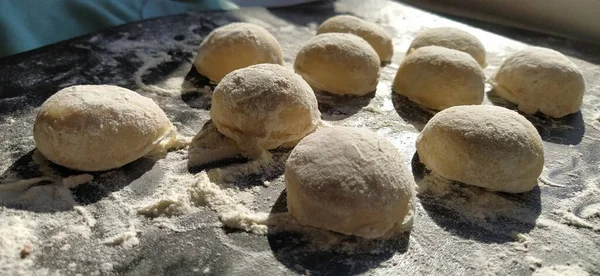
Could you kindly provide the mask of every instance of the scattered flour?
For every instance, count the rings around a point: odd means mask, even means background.
[[[598,203],[591,204],[582,209],[581,215],[582,217],[587,219],[592,218],[599,218],[600,216],[600,202]]]
[[[525,258],[525,262],[529,263],[531,269],[535,269],[541,267],[543,263],[543,260],[532,256],[526,256]]]
[[[475,221],[482,221],[487,220],[494,221],[498,219],[502,216],[507,216],[519,220],[526,220],[529,216],[521,216],[529,210],[514,201],[501,196],[497,193],[490,192],[478,187],[469,186],[445,179],[432,172],[424,176],[423,180],[417,183],[419,186],[418,191],[420,196],[427,200],[434,200],[441,203],[446,207],[458,212],[462,214],[463,218]]]
[[[188,149],[171,152],[164,159],[152,164],[148,171],[134,178],[128,178],[119,170],[102,173],[83,187],[77,187],[76,182],[57,181],[58,174],[50,163],[35,152],[30,166],[37,166],[44,176],[38,183],[12,183],[23,180],[9,168],[15,160],[14,153],[24,154],[32,149],[32,137],[11,138],[1,142],[0,167],[3,171],[0,189],[0,275],[98,275],[115,273],[122,256],[142,243],[145,232],[151,225],[181,233],[203,227],[218,234],[221,243],[238,254],[232,273],[243,274],[245,268],[261,267],[274,253],[270,251],[251,252],[218,228],[223,226],[260,234],[287,231],[299,232],[316,245],[341,244],[344,254],[360,253],[366,242],[353,240],[343,243],[347,237],[334,233],[298,225],[288,213],[269,213],[257,211],[259,195],[267,189],[282,189],[280,176],[275,179],[262,177],[271,173],[273,163],[253,162],[206,170],[194,176],[187,171]],[[424,271],[428,275],[441,275],[449,269],[469,267],[463,274],[502,274],[507,267],[535,266],[535,275],[589,275],[581,266],[558,266],[538,267],[555,262],[544,253],[564,256],[571,261],[579,259],[597,267],[590,259],[597,259],[596,234],[584,228],[593,228],[599,216],[599,204],[588,205],[574,216],[570,211],[553,216],[549,210],[573,210],[579,202],[596,198],[597,194],[569,194],[569,198],[557,199],[551,196],[542,202],[543,212],[535,221],[537,226],[528,233],[514,233],[511,245],[477,242],[447,234],[447,230],[432,221],[423,209],[418,212],[422,217],[411,235],[408,251],[390,257],[388,274],[399,274],[401,270]],[[198,44],[172,41],[159,45],[154,42],[121,39],[107,43],[95,36],[90,41],[94,46],[114,54],[134,54],[126,56],[141,65],[133,76],[115,77],[115,83],[131,84],[130,79],[142,90],[178,100],[180,94],[198,91],[186,84],[184,78],[191,67],[191,62],[184,64],[156,82],[150,83],[147,77],[165,63],[171,63],[177,58],[167,50],[180,49],[191,58]],[[461,218],[479,226],[503,223],[502,216],[523,220],[526,208],[506,197],[469,187],[428,174],[420,184],[420,201],[434,201],[460,214]],[[388,129],[414,135],[398,147],[414,152],[413,144],[417,127],[407,120],[407,116],[398,116],[388,88],[403,53],[398,51],[392,64],[384,69],[376,95],[369,101],[373,104],[357,113],[337,112],[344,107],[331,106],[332,110],[322,114],[338,125],[367,127],[377,131]],[[428,22],[426,27],[455,26],[459,24],[420,13],[416,17],[408,11],[401,16],[398,8],[382,9],[383,25],[402,26],[403,35],[394,41],[396,49],[406,49],[415,33],[423,27],[421,22]],[[573,181],[556,181],[555,168],[568,167],[571,161],[553,156],[548,159],[544,177],[555,185],[541,185],[542,194],[551,194],[557,189],[569,189],[577,183],[587,188],[597,186],[598,178],[583,183],[581,177],[597,174],[598,166],[587,168],[577,163],[563,173]],[[487,43],[490,60],[486,73],[513,51],[528,46],[475,28],[468,29]],[[281,37],[284,52],[297,52],[302,45],[284,34],[300,30],[306,37],[313,36],[317,25],[294,26],[279,19],[281,30],[276,36]],[[53,256],[43,256],[43,250],[66,256],[76,252],[79,259],[67,260],[58,271],[47,269],[41,259],[59,260]],[[189,225],[177,220],[206,208],[215,211],[221,223],[209,219]],[[84,205],[75,195],[73,189],[88,188],[105,192],[99,200]],[[600,129],[595,118],[585,117],[586,135],[577,147],[598,142],[587,137]],[[551,143],[544,144],[558,155],[577,156],[583,150]],[[187,125],[191,122],[200,123],[209,117],[203,112],[192,118],[171,118],[175,124]],[[32,126],[12,118],[2,117],[0,126],[12,129]],[[265,184],[252,187],[239,187],[239,181],[249,176],[257,176]],[[197,273],[213,274],[220,272],[220,268],[212,264],[198,268]],[[593,93],[587,93],[583,105],[596,106],[599,99]],[[81,83],[84,78],[74,77],[61,83],[60,87]],[[599,73],[586,64],[586,79],[593,80]],[[553,131],[574,131],[554,122],[547,128]],[[44,80],[40,74],[20,81],[29,84]],[[372,250],[372,254],[378,254],[390,242],[374,240],[382,245]],[[290,271],[280,263],[275,263],[277,275]],[[274,164],[285,160],[287,155],[272,154]],[[103,65],[120,66],[118,60],[102,60]],[[200,40],[202,36],[190,34],[186,40]],[[394,132],[384,132],[387,138],[393,137]],[[26,101],[24,97],[4,101]],[[306,265],[298,264],[298,269],[304,271]],[[412,19],[420,24],[405,24]],[[597,85],[590,87],[589,91],[596,91]],[[410,11],[409,7],[402,6],[401,10]],[[440,235],[444,235],[444,241],[436,239]],[[516,245],[528,250],[517,250]],[[268,206],[273,200],[264,200]],[[155,97],[166,101],[167,97]]]
[[[588,276],[591,275],[579,266],[575,265],[571,266],[561,265],[552,266],[544,267],[540,269],[533,272],[532,276]]]
[[[570,212],[562,211],[558,211],[554,213],[561,216],[561,221],[562,223],[576,227],[587,228],[596,230],[600,230],[600,226],[596,226],[589,222],[583,219],[578,217]]]
[[[112,272],[113,270],[113,264],[111,263],[104,263],[100,265],[100,269],[99,269],[101,272],[106,274]]]
[[[132,231],[128,231],[106,239],[105,240],[101,242],[106,245],[116,246],[120,245],[124,247],[129,248],[135,246],[139,244],[139,239],[137,238],[137,234],[134,230]]]
[[[527,235],[522,233],[512,232],[511,234],[511,238],[516,241],[522,243],[530,242],[531,240],[531,238]]]
[[[0,204],[7,206],[17,206],[31,211],[42,212],[47,212],[63,210],[68,210],[74,207],[77,203],[69,190],[83,184],[93,181],[93,175],[85,174],[63,178],[57,177],[42,177],[17,181],[10,183],[4,183],[0,184]],[[50,182],[50,184],[38,186],[32,186],[41,182]]]
[[[180,200],[168,199],[162,199],[152,204],[137,210],[137,214],[145,216],[151,218],[155,218],[161,216],[170,217],[184,214],[189,212],[189,206]]]
[[[177,96],[188,93],[204,91],[203,88],[195,87],[185,80],[185,76],[189,73],[192,67],[191,63],[182,65],[172,72],[167,75],[162,81],[154,84],[150,84],[144,83],[143,78],[149,70],[155,68],[160,65],[167,62],[172,61],[172,57],[168,54],[163,52],[155,56],[147,56],[141,53],[137,53],[140,59],[145,61],[144,65],[137,70],[134,74],[134,79],[137,86],[142,90],[164,96]]]
[[[9,272],[14,275],[30,275],[32,266],[36,255],[36,244],[38,239],[33,230],[36,226],[35,222],[26,217],[5,215],[1,206],[0,209],[0,273]],[[40,274],[48,274],[48,271],[40,272]]]

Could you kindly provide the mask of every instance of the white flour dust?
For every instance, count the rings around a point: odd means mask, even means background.
[[[34,148],[33,138],[13,130],[24,128],[31,129],[35,112],[33,108],[26,113],[0,117],[0,126],[9,138],[0,142],[0,172],[0,275],[118,275],[126,257],[138,254],[157,228],[178,235],[200,230],[216,235],[219,245],[199,243],[186,236],[196,251],[205,250],[212,260],[219,257],[212,248],[223,246],[235,252],[235,264],[227,272],[238,276],[251,269],[264,269],[263,274],[283,274],[291,270],[275,258],[270,250],[252,251],[240,245],[235,236],[250,235],[264,241],[268,234],[280,232],[299,232],[318,249],[331,249],[334,243],[346,254],[370,250],[368,255],[378,255],[394,243],[386,241],[356,241],[339,234],[298,225],[288,213],[270,211],[285,185],[280,171],[287,153],[274,153],[271,161],[252,161],[191,172],[188,167],[189,148],[172,151],[161,159],[144,158],[118,170],[61,180],[48,162],[34,153],[26,167],[39,171],[40,178],[32,180],[13,171],[12,164]],[[495,193],[453,182],[427,172],[420,181],[420,194],[416,204],[417,216],[405,252],[394,253],[381,263],[369,263],[369,272],[378,275],[447,275],[448,271],[468,275],[534,274],[539,275],[594,275],[600,272],[598,242],[600,215],[598,165],[584,162],[600,139],[598,84],[594,82],[600,75],[600,69],[586,61],[575,59],[590,83],[585,96],[583,118],[586,133],[578,143],[568,145],[556,141],[546,142],[546,166],[539,183],[539,194],[517,196]],[[389,139],[404,156],[406,164],[411,165],[415,154],[414,141],[427,116],[404,105],[399,106],[388,87],[413,36],[421,29],[440,26],[465,26],[392,2],[385,2],[377,18],[364,18],[380,23],[394,34],[396,51],[392,64],[383,68],[380,83],[372,98],[329,103],[322,117],[335,125],[366,127]],[[188,107],[178,95],[200,91],[188,85],[184,79],[191,68],[191,63],[200,35],[191,34],[183,41],[136,41],[123,38],[107,42],[97,37],[89,42],[109,53],[103,63],[113,67],[121,64],[110,55],[126,54],[139,65],[131,75],[117,80],[136,85],[139,91],[159,100],[175,126],[193,136],[208,119],[208,111]],[[289,66],[305,40],[314,35],[316,21],[298,27],[266,11],[263,20],[254,19],[280,39]],[[484,42],[488,52],[488,66],[485,71],[488,77],[508,55],[528,45],[471,27],[466,27]],[[180,50],[189,60],[156,79],[151,77],[177,59],[172,49]],[[578,128],[553,120],[541,131],[572,132]],[[527,229],[515,229],[504,234],[503,240],[489,240],[490,236],[512,225],[528,225]],[[196,273],[217,274],[220,268],[212,264],[194,269]],[[46,77],[32,73],[19,83],[38,83]],[[339,11],[353,11],[350,2],[339,1]],[[471,228],[484,234],[467,236],[459,228]],[[60,87],[76,84],[81,79],[76,76],[61,83]],[[12,103],[25,103],[26,96],[0,100]],[[233,228],[248,232],[230,235],[220,228]],[[360,260],[341,260],[350,267],[359,266]],[[295,271],[305,271],[305,263],[292,264]],[[89,191],[97,192],[99,196],[85,197]],[[181,110],[190,117],[172,115]],[[457,225],[441,223],[445,219],[454,221]],[[277,196],[265,197],[270,191]]]

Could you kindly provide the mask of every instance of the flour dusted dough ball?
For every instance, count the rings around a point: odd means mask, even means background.
[[[383,236],[407,219],[411,219],[412,201],[415,185],[412,175],[404,164],[402,156],[391,143],[372,132],[357,128],[339,127],[323,128],[305,137],[294,149],[286,162],[285,177],[288,210],[301,225],[316,227],[366,238],[375,238]]]
[[[394,91],[427,108],[434,110],[442,110],[449,107],[459,105],[479,104],[483,101],[485,84],[485,76],[481,68],[473,58],[467,54],[459,51],[437,46],[426,46],[413,51],[402,61],[394,79],[393,86]]]
[[[435,28],[422,31],[416,36],[409,47],[409,51],[412,49],[416,49],[427,46],[439,46],[464,52],[472,56],[480,66],[485,67],[486,65],[486,51],[482,43],[478,38],[467,32],[459,29],[448,27],[441,27],[439,28]]]
[[[296,58],[294,66],[296,72],[302,76],[314,89],[328,92],[336,94],[341,94],[364,95],[369,93],[375,91],[380,74],[380,61],[378,56],[374,49],[363,39],[357,36],[351,34],[333,33],[325,33],[311,38],[301,49]]]
[[[382,63],[383,62],[390,62],[393,55],[393,48],[392,37],[382,28],[376,24],[372,23],[350,15],[341,15],[330,18],[321,24],[317,30],[317,34],[330,33],[350,33],[359,36],[368,42],[374,49],[377,53]]]
[[[585,88],[584,78],[575,64],[562,54],[549,48],[533,47],[518,52],[506,59],[494,77],[492,83],[497,94],[507,100],[518,105],[518,109],[529,114],[533,114],[539,111],[551,117],[559,118],[578,111],[581,105]]]
[[[264,154],[265,150],[274,149],[287,142],[299,140],[314,130],[320,121],[320,113],[318,109],[316,97],[308,84],[298,75],[283,66],[271,64],[260,64],[234,71],[226,76],[217,86],[212,96],[212,104],[210,115],[219,132],[236,141],[238,146],[251,158],[259,158]]]
[[[120,167],[142,157],[175,138],[175,129],[163,111],[153,100],[142,96],[137,93],[124,88],[108,85],[76,85],[61,90],[49,98],[43,103],[35,120],[33,132],[34,138],[37,148],[46,158],[55,163],[68,168],[84,171],[101,171]]]
[[[537,179],[542,171],[544,160],[544,154],[542,141],[535,127],[521,115],[514,111],[501,107],[485,105],[479,106],[457,106],[446,109],[436,114],[426,125],[416,140],[417,151],[420,159],[429,169],[445,178],[485,188],[492,191],[500,191],[512,193],[526,192],[533,189],[537,184]]]
[[[214,30],[206,37],[200,46],[194,64],[197,71],[211,80],[218,83],[223,77],[232,71],[252,65],[264,63],[283,64],[283,54],[280,46],[275,37],[262,27],[248,23],[231,23]]]

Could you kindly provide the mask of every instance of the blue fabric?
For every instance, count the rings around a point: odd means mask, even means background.
[[[225,10],[238,8],[228,0],[0,0],[0,57],[10,55],[40,47],[77,36],[93,32],[114,26],[150,18],[194,11],[217,10]]]

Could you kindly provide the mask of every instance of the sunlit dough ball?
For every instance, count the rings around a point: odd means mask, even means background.
[[[34,124],[33,135],[37,148],[46,158],[55,163],[68,168],[84,171],[102,171],[120,167],[142,157],[175,138],[175,129],[161,108],[151,99],[142,96],[137,93],[124,88],[108,85],[76,85],[61,90],[46,100],[41,106]]]
[[[341,127],[332,127],[319,130],[301,140],[291,153],[286,163],[285,178],[288,210],[301,225],[321,228],[345,234],[369,238],[376,238],[385,235],[398,225],[403,223],[408,219],[412,220],[412,200],[415,184],[412,176],[405,164],[401,155],[391,143],[371,131],[357,128]]]
[[[309,85],[298,75],[283,66],[271,64],[260,64],[234,71],[226,76],[217,86],[212,96],[212,104],[210,115],[219,132],[236,141],[238,146],[251,158],[259,158],[267,150],[276,148],[285,143],[298,140],[314,130],[320,121],[320,116],[315,95]]]
[[[461,105],[479,104],[483,101],[485,84],[485,76],[481,68],[473,58],[467,54],[459,51],[437,46],[426,46],[413,51],[402,61],[394,79],[393,88],[395,92],[405,96],[412,101],[426,108],[434,110],[441,110],[452,106]]]
[[[518,193],[532,190],[537,184],[537,179],[541,173],[544,163],[544,150],[541,138],[534,126],[521,115],[514,111],[501,107],[487,105],[473,106],[452,107],[439,112],[427,123],[417,139],[416,144],[419,157],[426,167],[445,178],[484,188],[493,191],[500,191],[512,193]]]
[[[439,28],[435,28],[422,31],[414,38],[409,47],[408,52],[412,49],[416,49],[427,46],[439,46],[464,52],[472,56],[480,66],[485,67],[486,65],[486,51],[482,43],[478,38],[467,32],[459,29],[448,27],[441,27]]]
[[[350,33],[358,36],[364,39],[372,46],[379,56],[381,62],[390,62],[393,55],[393,46],[392,37],[382,28],[378,25],[350,15],[341,15],[330,18],[321,24],[317,30],[317,34],[330,33]]]
[[[296,72],[302,76],[315,90],[325,91],[336,94],[364,95],[369,93],[375,91],[380,74],[380,61],[378,56],[374,49],[363,39],[352,34],[332,33],[325,33],[311,38],[301,49],[296,58],[294,66]]]
[[[518,109],[530,115],[539,111],[549,116],[557,118],[576,112],[580,109],[585,89],[585,83],[582,74],[576,65],[562,54],[554,50],[538,47],[533,47],[518,52],[506,59],[492,80],[495,92],[503,98],[518,105]]]
[[[223,77],[234,70],[261,63],[283,64],[283,54],[280,46],[275,37],[262,27],[248,23],[232,23],[213,30],[204,40],[200,46],[194,64],[197,71],[211,80],[218,83]]]

